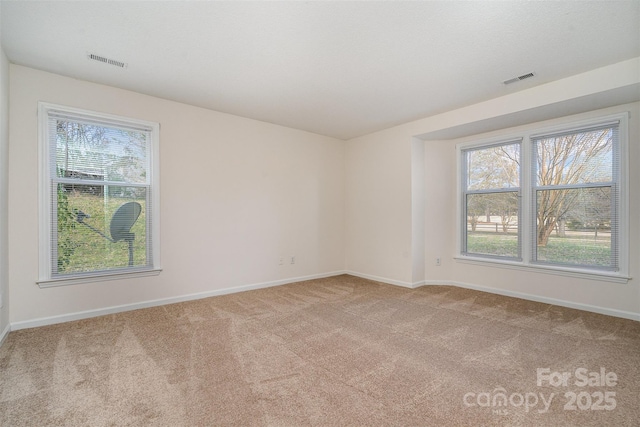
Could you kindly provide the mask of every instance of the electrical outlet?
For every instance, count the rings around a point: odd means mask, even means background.
[[[284,263],[284,257],[281,256],[279,259],[279,265],[283,265]]]
[[[440,266],[441,264],[441,258],[438,257],[438,259],[437,257],[435,261],[436,265],[436,266]]]
[[[290,260],[290,264],[295,264],[296,258],[295,260],[295,256],[291,256]]]

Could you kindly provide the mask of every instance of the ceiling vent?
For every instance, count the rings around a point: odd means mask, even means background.
[[[89,53],[88,55],[88,59],[96,61],[115,66],[122,68],[126,68],[127,64],[123,62],[112,59],[106,58],[105,57]]]
[[[525,74],[517,77],[506,80],[503,83],[506,85],[510,84],[527,79],[535,76],[536,75],[532,72]]]

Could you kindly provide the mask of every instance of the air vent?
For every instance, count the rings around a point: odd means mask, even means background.
[[[509,79],[503,82],[506,85],[510,84],[523,80],[530,78],[535,76],[536,75],[532,72],[513,78]]]
[[[112,59],[106,58],[98,55],[92,54],[88,54],[88,59],[101,62],[107,64],[115,66],[122,68],[126,68],[127,64],[123,62]]]

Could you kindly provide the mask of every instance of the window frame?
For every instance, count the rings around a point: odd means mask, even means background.
[[[457,216],[458,220],[455,259],[462,262],[480,265],[492,265],[505,268],[546,273],[621,283],[626,283],[629,279],[629,198],[628,165],[628,125],[629,113],[625,112],[576,121],[569,121],[551,126],[529,127],[517,133],[506,133],[497,137],[461,142],[456,145],[457,163]],[[612,245],[617,244],[618,258],[618,269],[566,265],[541,262],[534,260],[533,231],[536,227],[534,223],[536,217],[535,190],[535,179],[532,175],[533,139],[542,135],[569,132],[577,132],[618,121],[618,143],[616,148],[619,152],[618,170],[613,170],[616,177],[612,180],[618,184],[618,203],[614,210],[617,215],[617,236],[612,236]],[[481,256],[471,253],[465,253],[465,244],[466,210],[464,205],[466,165],[465,151],[505,144],[522,138],[521,152],[520,201],[520,218],[522,225],[519,230],[520,234],[521,260],[496,256]]]
[[[39,267],[37,284],[42,288],[56,286],[155,275],[160,274],[160,200],[159,123],[44,102],[38,102],[38,162],[39,168],[38,191],[39,203],[38,207],[39,227]],[[148,257],[150,265],[145,266],[125,267],[113,270],[105,270],[57,275],[53,275],[53,260],[52,217],[53,213],[51,169],[54,165],[51,158],[49,126],[49,116],[53,113],[60,113],[75,118],[79,121],[89,120],[105,126],[144,128],[150,129],[149,147],[147,151],[149,158],[149,193],[150,203],[147,209],[149,211],[147,227],[149,235],[147,252],[152,251]]]
[[[498,142],[494,142],[480,145],[471,145],[463,147],[460,151],[461,161],[460,175],[461,183],[460,189],[461,193],[461,202],[462,212],[460,216],[461,224],[460,230],[462,239],[461,244],[460,254],[465,256],[494,259],[512,261],[522,261],[522,255],[522,155],[523,143],[521,138],[515,138],[513,139],[503,139]],[[503,194],[505,193],[515,193],[518,200],[518,230],[517,234],[518,242],[518,252],[516,256],[511,257],[492,254],[484,254],[466,251],[468,240],[468,209],[467,196],[472,195],[478,195]],[[467,188],[468,170],[468,160],[467,153],[508,145],[519,145],[519,165],[518,170],[519,180],[519,186],[515,187],[493,188],[481,190],[471,190]]]

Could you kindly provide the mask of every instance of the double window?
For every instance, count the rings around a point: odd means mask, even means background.
[[[54,284],[95,277],[101,278],[123,274],[148,272],[158,269],[158,178],[158,124],[90,112],[49,104],[41,103],[39,107],[41,175],[40,186],[40,284]]]
[[[574,271],[589,271],[621,276],[626,275],[627,194],[625,157],[626,149],[626,114],[595,121],[529,133],[503,140],[459,145],[460,163],[460,207],[461,217],[460,252],[463,257],[479,259],[498,260],[535,267]]]

